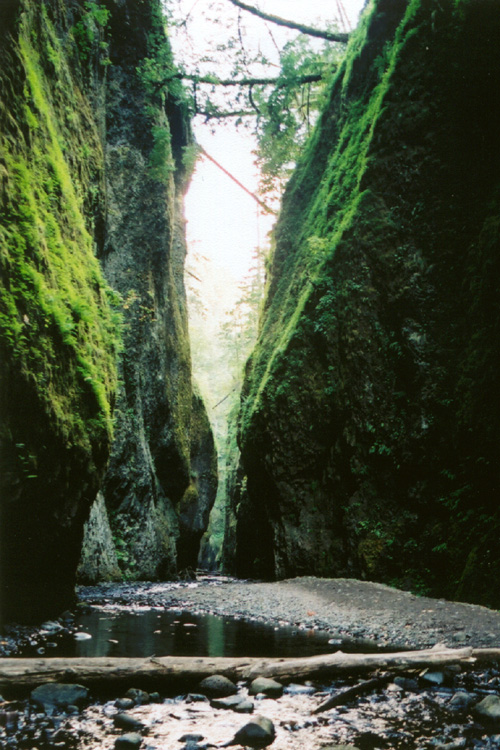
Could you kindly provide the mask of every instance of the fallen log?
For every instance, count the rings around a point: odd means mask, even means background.
[[[431,667],[442,667],[453,664],[471,664],[478,660],[500,660],[500,649],[475,650],[471,648],[451,649],[440,647],[426,650],[394,653],[350,654],[339,652],[311,657],[287,659],[282,658],[176,657],[127,658],[123,657],[53,658],[32,659],[20,658],[0,658],[0,690],[31,688],[47,682],[75,682],[88,686],[138,686],[155,684],[166,690],[174,689],[193,688],[205,677],[215,674],[221,674],[234,681],[251,680],[258,676],[270,677],[285,682],[325,678],[344,673],[369,673],[376,670],[400,670]]]

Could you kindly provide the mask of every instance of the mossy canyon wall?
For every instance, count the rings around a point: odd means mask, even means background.
[[[196,563],[192,540],[201,537],[216,490],[213,438],[200,401],[192,392],[183,277],[185,248],[182,197],[188,178],[182,164],[183,148],[189,144],[190,133],[179,90],[159,94],[148,86],[144,70],[160,58],[173,66],[158,0],[110,0],[106,3],[21,0],[2,4],[0,138],[1,287],[0,292],[1,525],[0,552],[1,605],[3,618],[41,617],[67,605],[73,591],[85,520],[100,488],[103,493],[95,507],[80,569],[86,580],[119,575],[152,578],[175,572],[179,556],[184,567]],[[194,532],[186,520],[185,506],[196,507]]]
[[[248,364],[239,421],[242,467],[227,518],[232,544],[226,555],[231,569],[243,576],[281,577],[304,574],[364,577],[426,592],[499,606],[499,496],[500,392],[499,387],[500,140],[498,135],[500,71],[500,16],[493,0],[377,0],[371,2],[332,82],[329,99],[288,187],[275,233],[269,284],[258,344]]]

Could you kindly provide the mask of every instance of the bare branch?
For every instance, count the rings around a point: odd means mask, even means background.
[[[236,391],[241,387],[241,383],[238,383],[228,394],[217,403],[214,405],[213,409],[217,408],[217,407],[223,403]]]
[[[259,10],[253,6],[248,5],[240,0],[228,0],[234,5],[239,8],[249,12],[264,20],[269,21],[278,25],[293,29],[310,36],[325,39],[331,42],[347,43],[350,34],[339,32],[333,32],[318,29],[273,15]]]
[[[200,144],[198,147],[201,154],[204,156],[216,166],[234,182],[245,192],[250,196],[268,213],[276,215],[278,214],[265,203],[254,193],[247,188],[233,175],[210,155],[206,151]]]
[[[248,90],[248,95],[249,101],[251,105],[257,114],[261,114],[260,110],[256,104],[253,98],[252,91],[252,86],[250,86]]]

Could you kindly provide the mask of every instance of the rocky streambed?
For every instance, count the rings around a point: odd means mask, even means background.
[[[29,696],[6,695],[0,706],[0,747],[5,748],[138,748],[145,750],[200,750],[234,741],[236,746],[271,746],[277,750],[296,750],[349,746],[364,750],[380,747],[402,750],[473,748],[484,750],[500,747],[500,671],[495,663],[483,668],[453,665],[440,669],[401,670],[376,674],[376,683],[367,683],[375,675],[348,675],[326,681],[284,685],[269,689],[242,681],[223,693],[205,684],[194,684],[182,695],[171,695],[159,689],[147,694],[137,685],[104,692],[82,686],[65,698],[61,692],[51,697],[50,687],[43,701],[35,691]],[[411,648],[433,646],[440,642],[456,648],[466,643],[476,648],[500,645],[500,614],[481,607],[420,598],[379,585],[353,581],[299,579],[272,584],[239,582],[227,579],[202,578],[197,582],[177,584],[119,584],[81,589],[79,609],[95,608],[99,611],[146,611],[154,607],[264,621],[276,628],[285,623],[315,636],[319,630],[331,641],[380,649],[390,645]],[[46,628],[14,629],[3,640],[4,651],[14,650],[31,638],[32,647],[56,653],[54,631]],[[237,734],[259,715],[269,720],[273,732],[257,740]],[[57,623],[67,636],[86,635],[79,631],[78,613],[72,621],[68,614]],[[324,711],[316,712],[333,695],[337,703]],[[361,685],[358,696],[343,691]]]

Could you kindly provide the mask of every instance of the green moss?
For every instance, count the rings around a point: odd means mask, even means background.
[[[168,183],[169,178],[175,169],[175,165],[173,161],[171,146],[171,135],[167,120],[163,125],[156,125],[152,127],[153,143],[149,163],[149,175],[154,179],[160,182]]]
[[[91,62],[93,54],[97,51],[100,63],[109,64],[109,59],[103,54],[107,52],[107,44],[104,38],[104,34],[110,18],[110,11],[105,7],[96,2],[90,1],[86,1],[84,7],[84,12],[82,17],[73,28],[73,34],[78,50],[81,61],[85,64]],[[55,60],[59,59],[57,53],[53,53],[52,56]]]
[[[270,308],[266,315],[253,364],[252,388],[247,395],[242,413],[242,434],[250,424],[254,412],[258,412],[260,398],[282,359],[289,356],[288,349],[298,323],[319,286],[328,282],[332,260],[343,238],[359,220],[360,213],[369,212],[371,197],[363,188],[363,179],[369,165],[368,155],[374,138],[374,130],[384,108],[384,102],[391,89],[392,77],[402,50],[418,31],[412,26],[419,2],[414,0],[409,5],[392,42],[384,45],[385,62],[381,80],[367,92],[364,87],[357,98],[348,98],[346,93],[352,86],[353,68],[366,43],[371,17],[367,13],[362,24],[354,34],[343,64],[332,82],[332,96],[343,96],[341,122],[332,129],[326,118],[332,115],[327,112],[319,121],[288,189],[285,201],[294,206],[293,218],[288,212],[277,227],[276,236],[279,246],[286,248],[286,259],[274,258],[274,275],[279,281],[276,289],[271,291]],[[321,176],[317,175],[318,165],[324,165]]]
[[[119,347],[120,316],[116,296],[106,284],[94,253],[92,215],[88,210],[99,187],[102,153],[89,109],[65,62],[69,53],[58,38],[44,8],[41,14],[41,26],[36,35],[30,33],[29,4],[21,21],[19,40],[19,59],[24,76],[23,96],[15,101],[17,123],[3,130],[0,143],[4,184],[1,212],[0,257],[2,284],[0,291],[0,343],[15,367],[36,392],[47,413],[52,415],[64,435],[85,445],[98,434],[110,436],[112,431],[112,403],[116,382],[116,358]],[[43,68],[48,65],[58,69],[58,83],[55,87]],[[1,112],[4,123],[9,119],[5,109]]]
[[[248,481],[248,507],[257,509],[244,523],[273,530],[268,554],[276,552],[275,574],[297,575],[295,558],[303,555],[308,572],[324,572],[323,557],[332,561],[332,575],[361,574],[450,596],[457,594],[489,604],[499,599],[488,581],[480,592],[479,579],[498,569],[487,528],[498,529],[498,426],[500,419],[496,380],[500,320],[498,314],[498,144],[491,110],[484,105],[497,82],[500,27],[493,3],[462,2],[453,7],[431,2],[390,3],[375,1],[349,44],[345,61],[331,83],[331,96],[287,189],[276,231],[269,286],[259,340],[248,366],[240,414],[239,440]],[[313,522],[306,535],[294,531],[301,512],[319,515],[328,531],[322,538]],[[250,538],[241,517],[237,524],[244,544]],[[355,500],[363,503],[362,525],[353,510]],[[375,534],[381,513],[384,518],[383,536]],[[487,45],[482,42],[486,26],[490,29]]]

